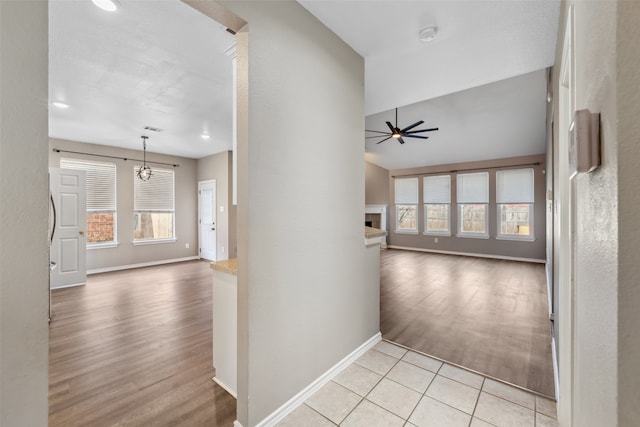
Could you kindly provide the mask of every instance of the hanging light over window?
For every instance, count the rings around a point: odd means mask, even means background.
[[[143,165],[138,169],[137,174],[138,178],[143,181],[149,181],[152,175],[152,172],[150,167],[146,165],[146,140],[149,138],[146,136],[141,136],[141,137],[143,141]]]

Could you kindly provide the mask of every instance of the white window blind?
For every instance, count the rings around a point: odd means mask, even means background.
[[[116,211],[116,165],[113,163],[107,163],[77,159],[62,158],[60,161],[60,167],[65,169],[86,170],[86,208],[88,212],[107,211]]]
[[[496,172],[496,201],[498,204],[517,203],[534,203],[534,171],[532,167],[525,169],[520,169],[502,170]]]
[[[134,211],[165,212],[174,212],[174,171],[153,168],[151,177],[149,181],[142,181],[137,176],[137,172],[140,166],[133,167],[134,185]]]
[[[395,200],[396,204],[418,204],[418,178],[402,178],[400,179],[395,179]]]
[[[488,172],[479,172],[480,173],[457,174],[457,202],[469,204],[476,203],[489,203]]]
[[[450,175],[444,175],[442,176],[429,176],[423,178],[423,188],[424,204],[446,204],[450,203],[451,196],[450,179]]]

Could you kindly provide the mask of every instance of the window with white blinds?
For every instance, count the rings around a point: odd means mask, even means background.
[[[395,178],[395,194],[396,216],[396,231],[417,232],[417,216],[418,194],[418,178]]]
[[[441,175],[439,176],[431,176],[423,177],[423,196],[425,223],[424,226],[424,232],[428,234],[450,234],[450,214],[451,192],[451,179],[450,175]]]
[[[488,237],[488,215],[487,215],[489,199],[489,176],[488,172],[457,174],[457,181],[458,224],[458,235],[462,237]]]
[[[87,245],[94,246],[115,243],[116,239],[116,167],[115,163],[93,161],[68,158],[60,158],[60,168],[67,169],[82,170],[86,172],[86,194],[87,228],[86,233]]]
[[[533,239],[533,217],[534,195],[534,168],[527,168],[525,169],[517,169],[501,170],[496,172],[496,199],[498,214],[498,238],[524,240],[529,240]]]
[[[175,194],[174,171],[162,169],[153,168],[151,178],[147,181],[140,180],[137,176],[137,171],[140,166],[138,165],[133,167],[134,195],[134,240],[160,240],[175,239],[174,227],[175,219]]]

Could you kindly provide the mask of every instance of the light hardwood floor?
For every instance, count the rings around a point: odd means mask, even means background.
[[[548,396],[554,396],[554,382],[551,349],[551,339],[544,265],[531,263],[396,250],[381,251],[381,331],[384,338],[425,353]]]
[[[52,293],[53,319],[50,325],[49,350],[49,426],[87,426],[231,426],[236,418],[236,400],[212,381],[212,300],[211,271],[207,262],[195,261],[183,263],[91,275],[86,286],[57,290]]]

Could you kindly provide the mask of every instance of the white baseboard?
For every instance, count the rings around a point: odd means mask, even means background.
[[[142,263],[125,265],[109,267],[89,270],[87,272],[88,275],[100,273],[116,271],[144,267],[166,264],[200,259],[200,256],[192,256],[186,257],[173,259],[154,261]]]
[[[518,261],[525,262],[540,263],[544,264],[546,261],[543,259],[538,259],[518,257],[514,257],[498,255],[486,254],[471,253],[451,251],[436,250],[430,249],[419,248],[405,247],[393,245],[389,245],[388,248],[393,249],[415,251],[433,253],[452,255],[456,255],[465,256],[495,259]]]
[[[555,394],[556,402],[559,398],[559,373],[558,368],[557,349],[556,344],[555,327],[552,336],[552,357],[554,377]]]
[[[233,427],[243,427],[241,423],[239,423],[236,419],[233,424]]]
[[[256,427],[273,427],[304,402],[308,398],[351,364],[362,355],[377,344],[381,339],[381,333],[379,332],[372,337],[343,359],[323,374],[284,404],[256,425]],[[237,420],[234,423],[234,427],[243,427]]]
[[[236,394],[231,388],[221,381],[216,377],[214,377],[211,379],[226,391],[230,394],[236,399],[237,399],[237,395]]]
[[[86,282],[81,282],[83,283],[70,284],[57,286],[53,287],[53,285],[50,289],[50,290],[54,290],[68,288],[87,285],[86,284]]]

